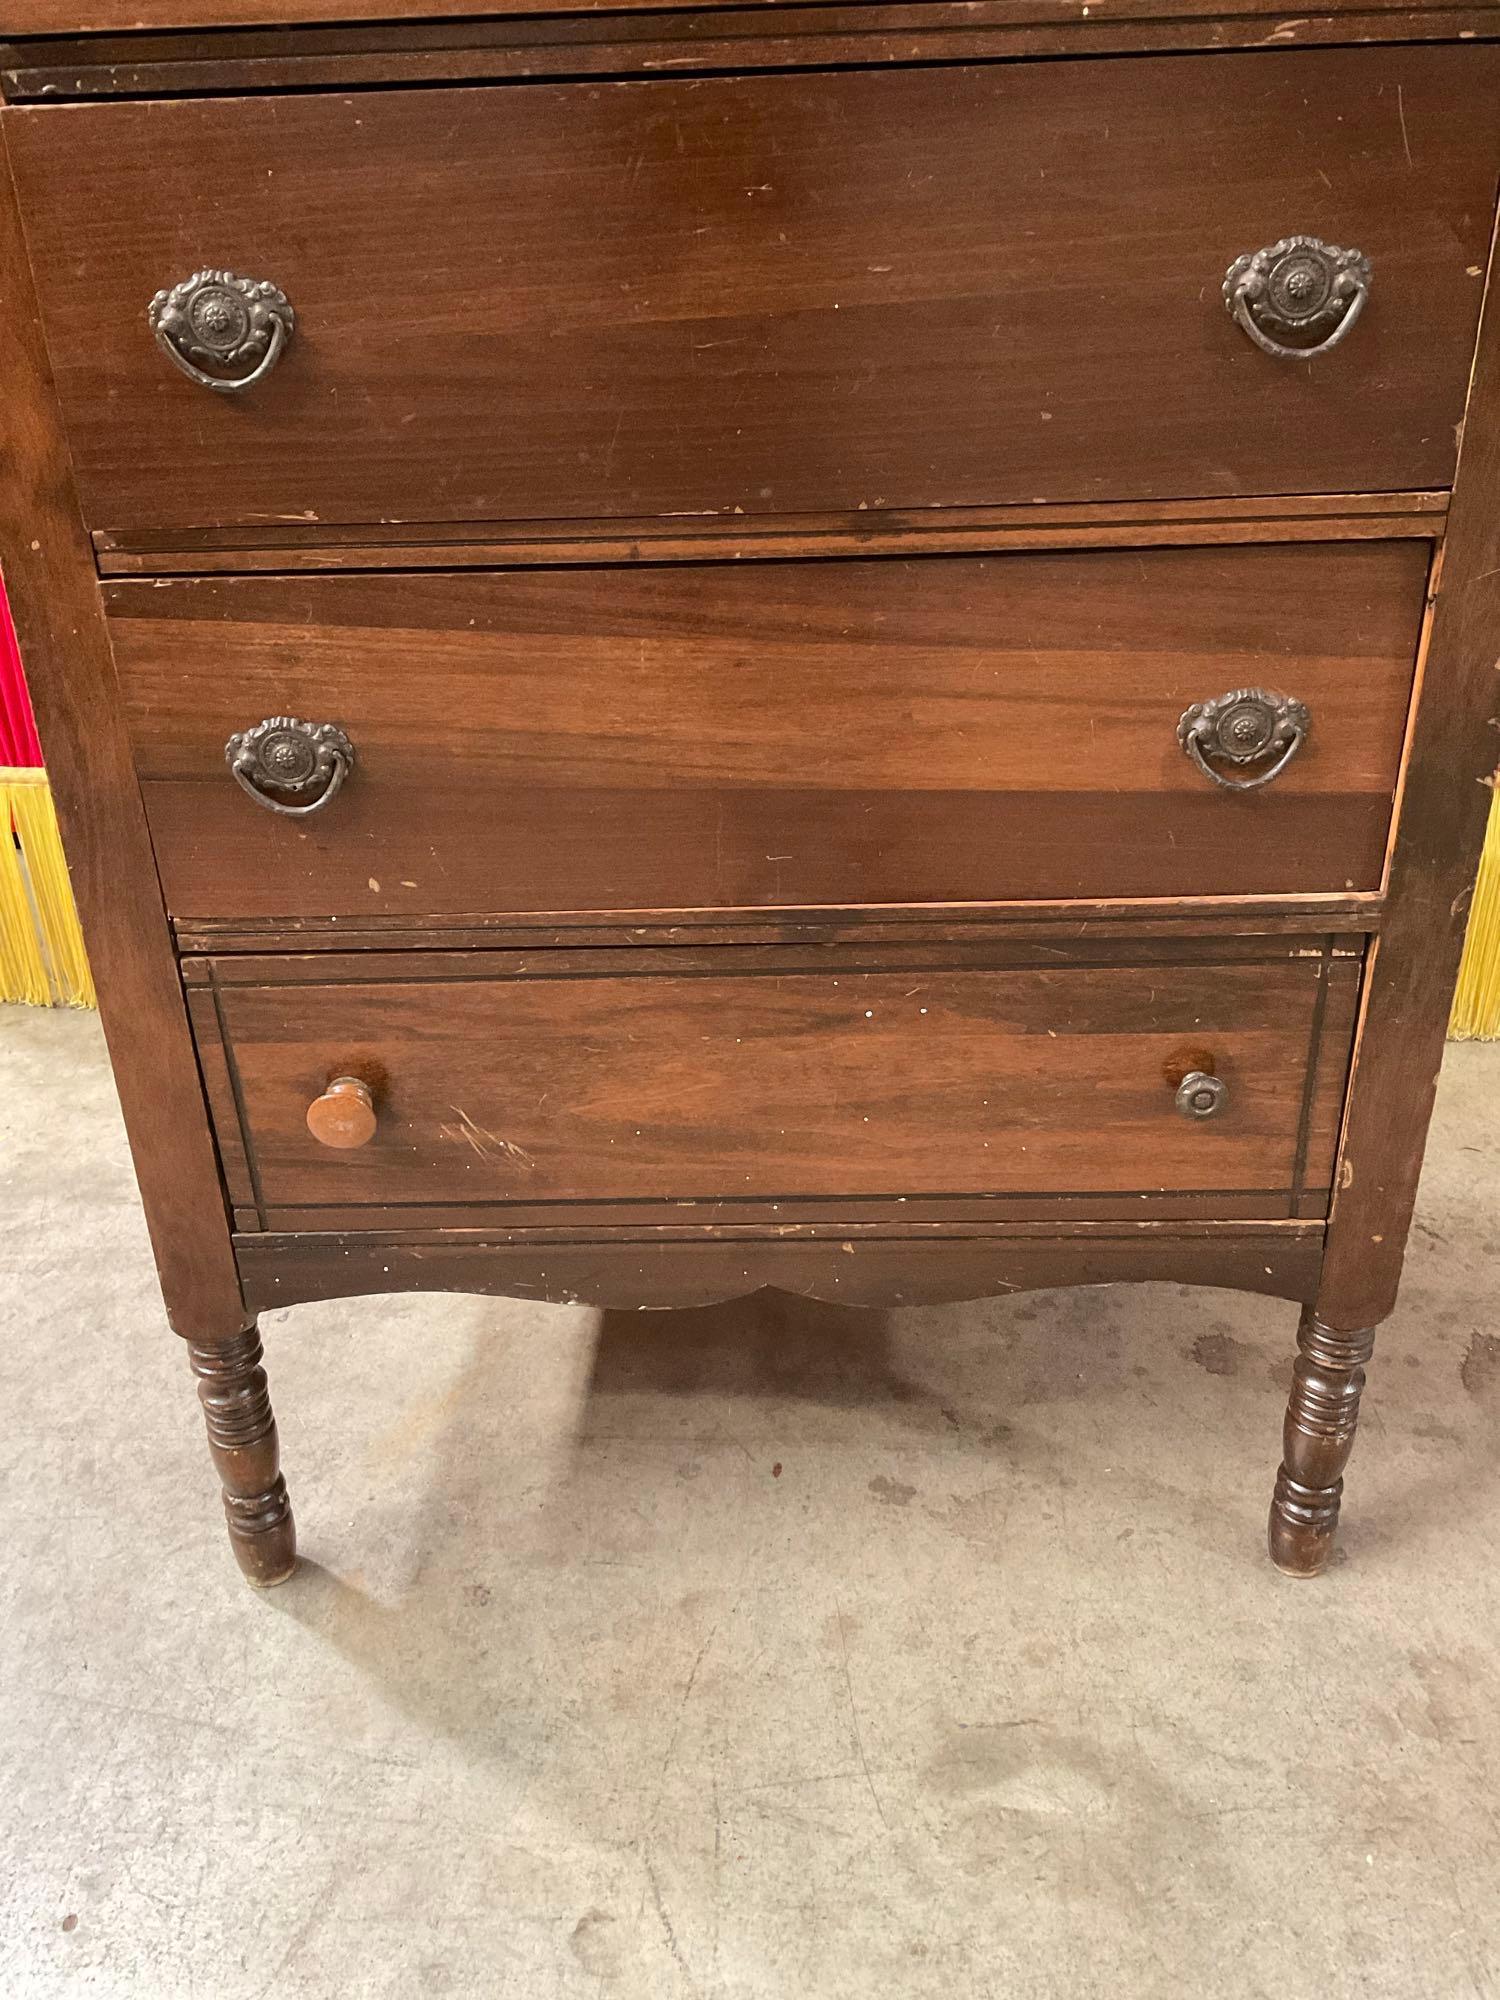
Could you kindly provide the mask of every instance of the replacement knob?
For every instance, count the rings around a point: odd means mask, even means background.
[[[369,1142],[375,1134],[378,1122],[371,1089],[361,1078],[345,1075],[333,1077],[322,1094],[308,1106],[306,1118],[309,1131],[318,1142],[333,1149],[345,1150],[357,1148]]]
[[[1224,1081],[1217,1076],[1200,1071],[1192,1071],[1184,1076],[1176,1091],[1175,1101],[1177,1110],[1188,1119],[1205,1119],[1217,1115],[1227,1101],[1228,1089]]]

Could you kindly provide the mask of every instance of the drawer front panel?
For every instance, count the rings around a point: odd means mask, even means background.
[[[1378,887],[1409,699],[1427,558],[1425,543],[1375,544],[421,576],[202,579],[107,586],[116,658],[167,899],[177,918],[691,909],[1362,890]],[[1212,782],[1182,752],[1177,725],[1188,706],[1256,685],[1306,704],[1311,730],[1284,772],[1263,788],[1236,793]],[[233,783],[223,753],[230,735],[283,714],[341,727],[355,746],[353,774],[327,808],[300,820],[263,809]]]
[[[90,525],[127,531],[242,524],[648,517],[682,511],[730,515],[1023,502],[1438,488],[1451,479],[1500,166],[1500,48],[1453,46],[1141,59],[25,109],[8,117],[54,364]],[[1311,364],[1271,359],[1226,316],[1219,288],[1232,259],[1298,233],[1362,251],[1375,269],[1370,308],[1337,351]],[[219,396],[184,379],[154,344],[145,314],[153,295],[208,264],[276,284],[296,308],[296,333],[272,373],[244,397]]]
[[[295,1226],[295,1210],[440,1208],[591,1203],[770,1203],[822,1197],[1092,1197],[1087,1213],[1142,1214],[1141,1197],[1227,1191],[1241,1214],[1287,1216],[1311,1146],[1326,1178],[1325,1132],[1341,1098],[1356,966],[1315,949],[1292,955],[1271,947],[1236,960],[968,967],[917,958],[875,973],[817,958],[762,960],[758,970],[679,967],[683,954],[658,954],[654,970],[572,972],[561,954],[498,971],[490,954],[304,962],[227,962],[219,990],[198,1013],[200,1035],[225,1037],[236,1095],[219,1094],[225,1158],[243,1159],[249,1194],[279,1227]],[[309,1131],[308,1108],[341,1075],[364,1081],[373,1096],[375,1135],[349,1151],[322,1144]],[[1196,1070],[1219,1077],[1224,1101],[1209,1117],[1187,1117],[1175,1101],[1184,1074]],[[1339,1063],[1317,1067],[1317,1042],[1333,1023]]]

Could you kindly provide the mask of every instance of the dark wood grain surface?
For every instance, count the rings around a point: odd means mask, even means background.
[[[498,523],[468,522],[335,525],[285,522],[273,526],[96,532],[93,539],[102,576],[460,569],[812,559],[875,555],[981,554],[1021,550],[1267,545],[1289,542],[1441,538],[1448,493],[1416,491],[1409,493],[1206,498],[1184,501],[1057,503],[811,515]]]
[[[1299,1171],[1308,1065],[1320,1009],[1322,955],[1183,964],[1166,977],[1148,968],[1106,965],[978,971],[952,968],[745,973],[499,976],[476,954],[467,978],[443,978],[415,955],[397,980],[344,981],[225,986],[217,994],[259,1200],[268,1208],[339,1204],[472,1204],[981,1193],[1011,1191],[1118,1193],[1125,1216],[1137,1191],[1292,1189]],[[308,1133],[306,1108],[335,1075],[359,1076],[372,1087],[379,1121],[375,1139],[355,1152],[331,1152]],[[1211,1120],[1187,1120],[1174,1106],[1175,1087],[1190,1069],[1210,1069],[1229,1086],[1226,1107]]]
[[[0,45],[0,94],[10,101],[56,102],[108,96],[224,95],[271,89],[332,89],[557,77],[649,75],[1112,54],[1500,37],[1500,12],[1491,0],[1410,7],[1371,0],[1303,16],[1271,11],[1267,0],[1241,0],[1229,16],[1204,12],[1204,0],[1173,6],[1123,4],[1090,10],[1046,0],[852,0],[843,5],[798,5],[774,4],[525,13],[513,5],[501,19],[448,18],[320,25],[307,16],[294,35],[275,28],[239,27],[28,37]]]
[[[1479,45],[1360,49],[551,86],[21,108],[9,114],[47,324],[88,518],[96,528],[717,513],[1443,487],[1452,473],[1500,153],[1500,48]],[[1377,271],[1371,308],[1341,349],[1316,364],[1281,364],[1258,351],[1225,315],[1218,288],[1231,257],[1299,230],[1363,248]],[[276,280],[296,304],[300,330],[282,365],[247,399],[216,397],[183,380],[153,345],[143,314],[154,292],[208,262]]]
[[[928,1237],[851,1232],[839,1240],[739,1240],[727,1232],[718,1240],[674,1241],[650,1232],[623,1238],[539,1244],[479,1231],[376,1237],[366,1233],[244,1236],[236,1243],[247,1297],[263,1311],[305,1300],[444,1289],[620,1307],[687,1307],[737,1298],[764,1288],[850,1305],[896,1306],[941,1303],[1060,1285],[1097,1285],[1149,1280],[1220,1287],[1306,1302],[1316,1288],[1322,1253],[1321,1224],[1286,1222],[1241,1229],[1226,1223],[1197,1230],[1171,1225],[1095,1231],[954,1231]]]
[[[571,6],[556,0],[506,0],[503,9],[462,0],[0,0],[0,33],[12,36],[249,25],[291,26],[306,23],[483,19],[499,12],[514,16],[607,12],[625,14],[658,9],[662,0],[574,0]],[[1149,21],[1215,18],[1215,0],[1114,0],[1108,12],[1116,17]],[[1318,15],[1332,22],[1386,14],[1396,20],[1417,22],[1434,8],[1394,0],[1320,0]],[[1050,23],[1070,20],[1078,11],[1072,0],[1006,0],[1006,11],[1016,20]],[[1236,0],[1237,12],[1253,16],[1277,16],[1276,0]],[[697,0],[706,11],[737,4],[738,0]],[[767,14],[783,12],[787,0],[766,0]]]
[[[183,1335],[213,1341],[238,1331],[244,1317],[221,1184],[148,834],[116,692],[108,640],[51,385],[0,128],[0,376],[4,399],[4,449],[0,453],[0,563],[23,653],[89,953],[157,1266],[172,1322]]]
[[[252,1196],[235,1209],[237,1232],[406,1235],[419,1215],[421,1230],[431,1237],[472,1234],[477,1216],[484,1219],[485,1233],[567,1250],[583,1240],[613,1241],[650,1234],[664,1241],[711,1240],[721,1233],[737,1241],[768,1243],[788,1235],[807,1240],[838,1240],[853,1232],[892,1230],[922,1241],[974,1225],[1026,1224],[1044,1233],[1087,1222],[1120,1226],[1123,1211],[1131,1228],[1173,1224],[1261,1224],[1269,1217],[1317,1222],[1327,1212],[1328,1191],[1325,1185],[1320,1209],[1313,1191],[1289,1200],[1285,1189],[1151,1191],[1120,1194],[1037,1194],[862,1196],[841,1195],[738,1199],[589,1202],[479,1204],[258,1204]]]
[[[222,988],[337,984],[422,978],[466,980],[479,970],[504,977],[744,973],[773,974],[858,968],[896,971],[930,969],[936,962],[964,970],[1113,965],[1168,969],[1196,960],[1258,964],[1323,957],[1359,962],[1364,941],[1350,933],[1259,935],[1222,924],[1201,935],[1189,919],[1175,929],[1115,925],[1103,917],[1085,926],[1020,926],[1018,935],[979,926],[977,935],[964,936],[964,925],[934,926],[915,939],[882,939],[874,949],[861,926],[840,937],[765,940],[738,944],[727,959],[719,941],[685,936],[676,941],[581,932],[565,943],[539,938],[530,946],[450,948],[442,938],[416,957],[398,940],[383,945],[367,935],[348,951],[304,951],[291,944],[180,962],[185,986]]]
[[[1395,1304],[1481,848],[1500,771],[1500,314],[1500,254],[1492,257],[1486,309],[1464,434],[1464,448],[1421,671],[1423,692],[1408,757],[1401,813],[1391,862],[1389,924],[1374,950],[1355,1062],[1355,1074],[1318,1321],[1336,1334],[1374,1326]]]
[[[1379,887],[1429,558],[1425,542],[1249,549],[469,575],[226,579],[107,586],[120,679],[169,904],[178,919],[683,908],[1373,890]],[[1176,724],[1189,704],[1255,684],[1297,696],[1314,714],[1307,746],[1274,784],[1240,796],[1213,785],[1182,754]],[[302,822],[263,811],[233,784],[223,758],[229,735],[279,713],[338,723],[356,744],[356,771],[327,812]]]
[[[1007,941],[1040,942],[1064,950],[1102,935],[1150,940],[1168,957],[1203,939],[1262,950],[1263,940],[1329,932],[1331,927],[1371,934],[1379,929],[1384,899],[1378,894],[1273,898],[1103,900],[805,909],[762,912],[629,912],[531,916],[473,913],[462,916],[190,920],[177,927],[178,948],[190,954],[311,954],[400,949],[573,948],[835,945],[878,951],[883,965],[891,946],[984,941],[988,951]],[[182,969],[190,981],[202,970],[197,958],[187,958]],[[1351,954],[1361,956],[1362,935]]]
[[[0,174],[0,374],[12,419],[0,470],[0,556],[18,613],[167,1301],[190,1344],[241,1563],[269,1583],[295,1559],[253,1309],[357,1293],[448,1287],[620,1306],[689,1305],[777,1286],[817,1299],[900,1305],[1124,1278],[1235,1285],[1305,1305],[1271,1527],[1274,1560],[1307,1575],[1328,1560],[1375,1324],[1394,1304],[1500,725],[1500,333],[1493,297],[1474,358],[1500,169],[1500,7],[1336,0],[1294,19],[1272,0],[1109,0],[789,4],[406,0],[0,0],[0,90],[24,226]],[[1370,308],[1337,351],[1310,364],[1268,359],[1223,314],[1219,280],[1235,254],[1302,231],[1365,250],[1376,271]],[[284,284],[300,315],[289,354],[245,400],[191,388],[153,345],[144,312],[156,289],[212,264]],[[1309,703],[1313,734],[1274,787],[1235,798],[1183,759],[1175,724],[1189,703],[1256,683]],[[287,822],[237,792],[222,760],[228,734],[278,712],[341,723],[357,742],[355,775],[325,816]],[[1185,1120],[1173,1092],[1192,1068],[1228,1085],[1219,1117]],[[363,1122],[314,1137],[332,1082]]]
[[[238,1080],[225,1039],[221,1003],[235,989],[381,985],[416,978],[440,984],[481,979],[770,977],[811,974],[825,981],[852,972],[888,972],[905,992],[935,971],[981,973],[1137,968],[1150,989],[1171,980],[1185,964],[1315,967],[1314,1052],[1303,1101],[1291,1213],[1308,1219],[1325,1214],[1363,953],[1355,936],[1192,936],[1188,919],[1168,938],[1119,918],[1066,928],[1017,925],[964,942],[957,936],[900,941],[872,926],[820,942],[742,943],[730,951],[684,939],[664,949],[631,936],[583,935],[569,945],[429,951],[417,958],[366,939],[359,950],[342,954],[216,957],[183,962],[204,1073],[242,1230],[337,1232],[410,1230],[410,1205],[331,1201],[282,1207],[268,1199],[244,1140]],[[728,1189],[708,1201],[590,1200],[585,1225],[590,1237],[672,1230],[684,1237],[726,1229],[746,1237],[881,1227],[928,1231],[1012,1221],[1067,1229],[1119,1214],[1118,1194],[1026,1190],[1021,1193],[860,1195],[781,1192],[775,1199]],[[1162,1220],[1218,1223],[1287,1212],[1284,1189],[1132,1190],[1127,1207],[1134,1227]],[[568,1246],[580,1235],[578,1204],[522,1193],[503,1207],[508,1235]],[[456,1230],[470,1224],[470,1205],[423,1202],[424,1229]]]

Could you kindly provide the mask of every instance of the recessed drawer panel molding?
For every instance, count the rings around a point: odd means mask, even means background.
[[[826,953],[785,953],[752,971],[732,952],[693,968],[673,953],[573,954],[368,955],[347,961],[221,961],[217,991],[193,994],[235,1195],[288,1228],[299,1211],[366,1210],[385,1228],[400,1214],[505,1206],[534,1223],[555,1207],[698,1203],[785,1221],[850,1214],[884,1197],[889,1213],[975,1215],[975,1197],[1044,1197],[1089,1218],[1201,1213],[1193,1197],[1212,1192],[1211,1213],[1288,1218],[1306,1187],[1326,1193],[1359,964],[1322,946],[1242,948],[1227,960],[1203,951],[1170,965],[1112,961],[1107,939],[1092,959],[1060,949],[1031,964],[963,965],[935,952],[877,972]],[[666,1219],[686,1224],[703,1216],[673,1209]]]
[[[8,118],[51,350],[89,525],[100,529],[705,515],[1441,488],[1451,483],[1500,165],[1500,49],[1457,45],[944,67],[497,88],[18,108]],[[1301,242],[1338,257],[1326,303]],[[1328,348],[1312,361],[1278,358],[1285,345]]]
[[[1363,891],[1379,888],[1429,560],[1425,543],[1401,542],[620,570],[135,581],[106,586],[117,664],[168,904],[179,919],[731,908]]]

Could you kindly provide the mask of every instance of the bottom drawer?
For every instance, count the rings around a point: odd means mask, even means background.
[[[925,1214],[1269,1217],[1325,1212],[1358,983],[1358,940],[1238,940],[1168,953],[1159,944],[896,948],[875,971],[818,948],[371,954],[193,961],[189,994],[240,1228],[316,1229],[472,1222],[498,1210],[514,1225],[660,1216],[669,1221],[854,1219],[893,1205],[910,1222]],[[332,1106],[325,1095],[335,1078],[355,1079]]]

